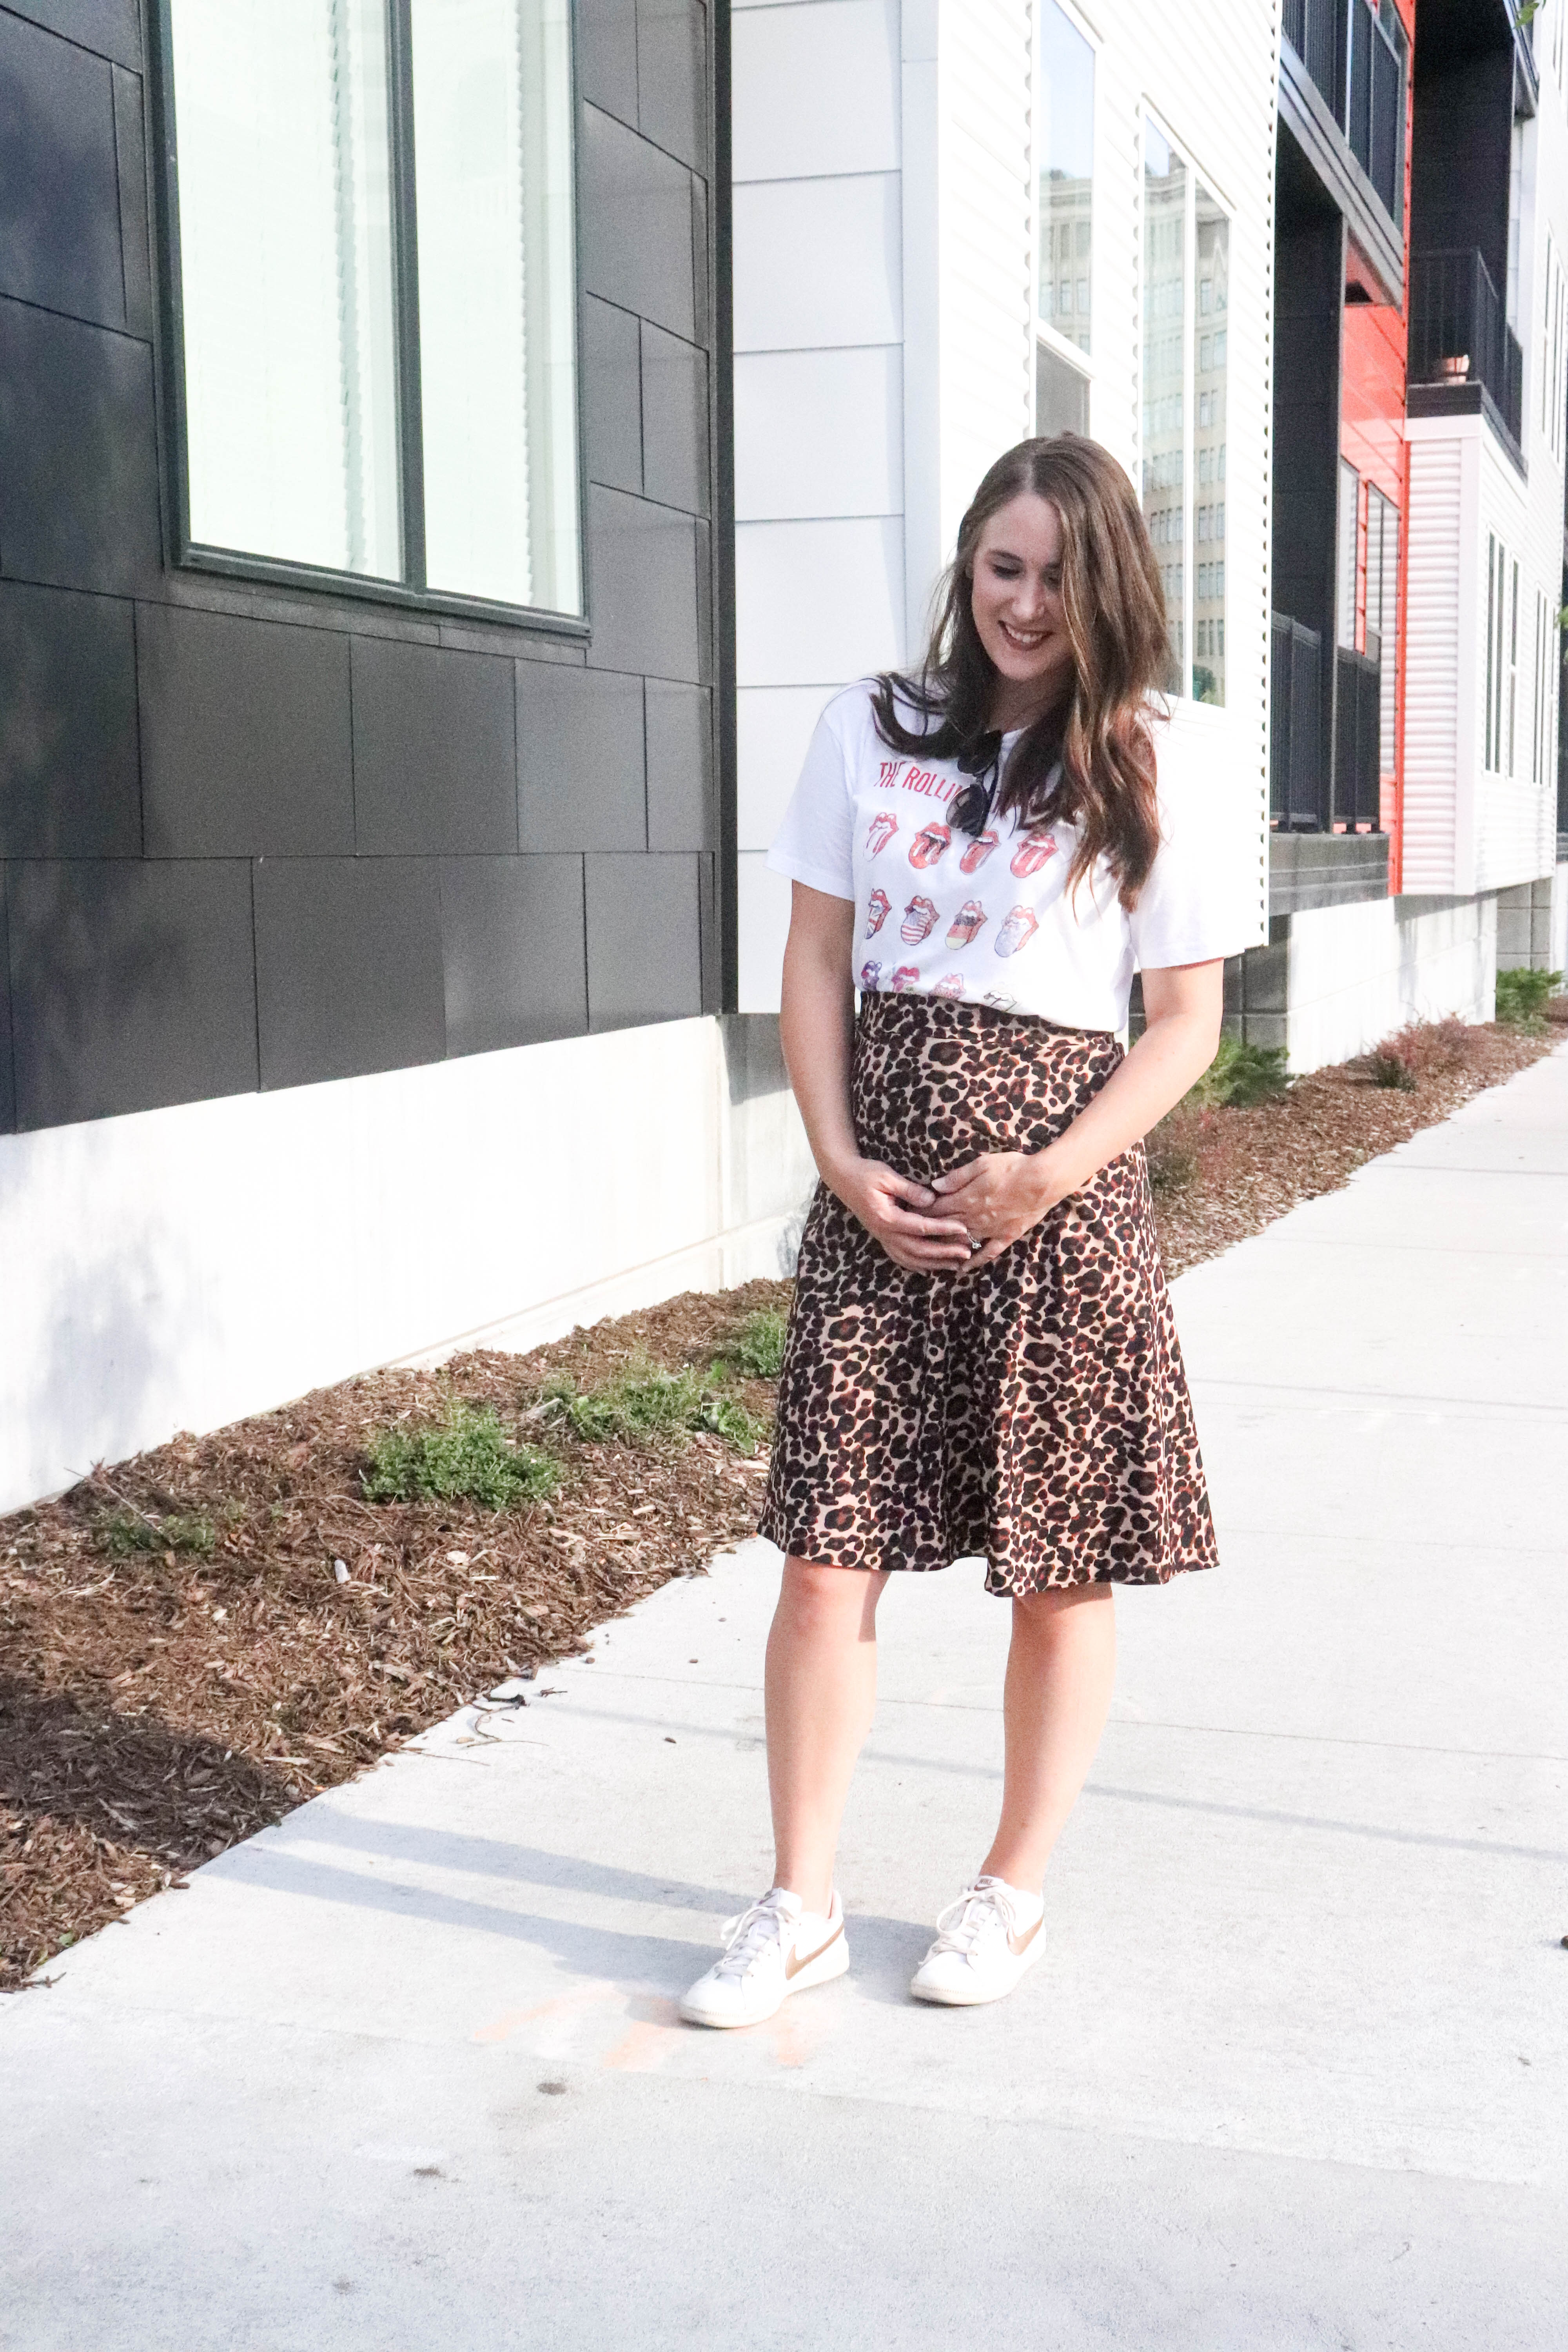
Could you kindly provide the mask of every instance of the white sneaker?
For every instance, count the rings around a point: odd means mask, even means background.
[[[923,2000],[949,2005],[973,2005],[995,2000],[1010,1993],[1043,1949],[1043,1901],[1031,1897],[997,1877],[982,1875],[937,1917],[938,1935],[911,1980],[911,1993]]]
[[[790,1995],[843,1975],[849,1966],[842,1906],[836,1890],[828,1916],[804,1913],[799,1897],[776,1887],[737,1917],[726,1922],[721,1933],[726,1948],[721,1959],[689,1989],[679,2006],[681,2018],[695,2024],[722,2028],[749,2026],[773,2016]]]

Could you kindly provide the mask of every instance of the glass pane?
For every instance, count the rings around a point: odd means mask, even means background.
[[[1142,507],[1163,577],[1172,654],[1171,689],[1180,692],[1184,657],[1185,600],[1185,525],[1184,355],[1186,167],[1152,122],[1144,125]]]
[[[1360,478],[1357,470],[1342,458],[1339,464],[1336,530],[1336,637],[1339,646],[1353,650],[1357,642],[1357,578],[1359,566]]]
[[[1090,349],[1091,212],[1094,125],[1094,56],[1091,47],[1053,0],[1041,0],[1039,15],[1043,152],[1039,181],[1039,314],[1087,352]]]
[[[580,612],[568,0],[412,0],[426,565],[429,585],[569,613]]]
[[[201,543],[387,577],[401,572],[384,0],[173,0],[172,19],[192,537]]]
[[[1044,436],[1068,431],[1086,436],[1089,431],[1089,383],[1079,370],[1042,341],[1036,346],[1036,434]]]
[[[1225,593],[1229,220],[1200,183],[1194,192],[1195,225],[1194,267],[1196,303],[1194,328],[1194,459],[1196,482],[1194,496],[1193,697],[1200,702],[1225,703]]]

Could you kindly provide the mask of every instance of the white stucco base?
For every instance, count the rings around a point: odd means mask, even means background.
[[[1489,1021],[1493,1014],[1497,963],[1497,905],[1495,895],[1461,899],[1389,898],[1297,913],[1290,918],[1286,959],[1284,1038],[1292,1072],[1307,1072],[1361,1054],[1407,1024],[1455,1014],[1468,1022]]]
[[[814,1173],[769,1021],[700,1019],[475,1056],[426,1067],[0,1139],[0,1262],[5,1269],[0,1374],[0,1509],[58,1490],[93,1465],[164,1441],[178,1429],[207,1430],[378,1363],[434,1359],[464,1344],[526,1348],[583,1322],[673,1295],[787,1271]]]

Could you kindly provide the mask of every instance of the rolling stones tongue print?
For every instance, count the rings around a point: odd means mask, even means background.
[[[965,983],[962,975],[956,972],[946,974],[934,984],[932,994],[950,999],[960,999],[965,995]]]
[[[919,966],[910,965],[898,968],[892,974],[891,987],[894,992],[901,992],[914,985],[920,979]]]
[[[867,833],[867,853],[873,857],[877,856],[898,832],[898,820],[889,811],[880,811],[872,819]]]
[[[864,936],[868,940],[879,932],[891,909],[891,901],[885,891],[879,887],[871,892],[868,904],[868,919]]]
[[[947,826],[934,820],[928,822],[921,828],[910,848],[909,862],[917,868],[929,868],[940,863],[951,841],[951,832]]]
[[[927,939],[939,919],[939,910],[931,898],[917,896],[910,900],[905,909],[900,927],[900,937],[906,944],[916,945]]]
[[[994,944],[994,951],[998,956],[1011,956],[1026,945],[1038,928],[1037,919],[1029,908],[1019,903],[1012,908],[1001,926]]]
[[[868,960],[861,967],[858,984],[863,994],[876,992],[879,986],[882,970],[882,964],[875,960]]]
[[[988,920],[985,909],[978,899],[973,898],[965,902],[952,920],[946,936],[949,947],[965,947],[971,944]]]
[[[1035,874],[1057,853],[1058,845],[1053,835],[1043,832],[1034,832],[1026,835],[1015,851],[1009,862],[1011,874],[1020,878],[1026,878]]]
[[[998,845],[998,835],[994,831],[988,829],[969,843],[961,858],[960,870],[966,876],[972,875],[982,867]]]

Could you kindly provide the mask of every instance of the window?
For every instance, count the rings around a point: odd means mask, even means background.
[[[1565,380],[1565,368],[1568,364],[1568,285],[1556,243],[1549,232],[1546,248],[1540,368],[1540,427],[1547,437],[1554,458],[1561,460],[1563,447],[1564,411],[1568,404],[1568,383]]]
[[[1340,460],[1336,534],[1336,640],[1341,648],[1354,649],[1357,642],[1357,584],[1359,562],[1360,477],[1353,467],[1344,460]]]
[[[1520,565],[1516,558],[1510,565],[1510,604],[1508,625],[1507,729],[1507,772],[1511,776],[1516,773],[1516,717],[1517,697],[1520,585]]]
[[[1487,641],[1487,687],[1484,765],[1488,771],[1499,774],[1514,773],[1518,646],[1519,562],[1510,558],[1501,540],[1489,533]]]
[[[1229,220],[1166,133],[1146,118],[1143,128],[1142,508],[1152,538],[1162,557],[1171,651],[1170,688],[1222,706],[1225,691],[1225,578]]]
[[[368,583],[574,615],[581,612],[569,0],[167,0],[165,97],[175,154],[169,205],[182,381],[184,532],[195,552],[355,575]]]
[[[1367,494],[1367,532],[1365,651],[1381,662],[1380,690],[1379,762],[1381,774],[1391,775],[1395,772],[1398,633],[1399,511],[1394,504],[1371,485]]]
[[[1040,0],[1038,21],[1040,108],[1044,151],[1038,163],[1038,310],[1041,320],[1086,353],[1090,350],[1094,110],[1094,53],[1089,42],[1055,0]]]
[[[1550,679],[1551,641],[1546,596],[1538,591],[1535,600],[1533,724],[1532,729],[1531,781],[1539,784],[1545,775],[1550,706]]]

